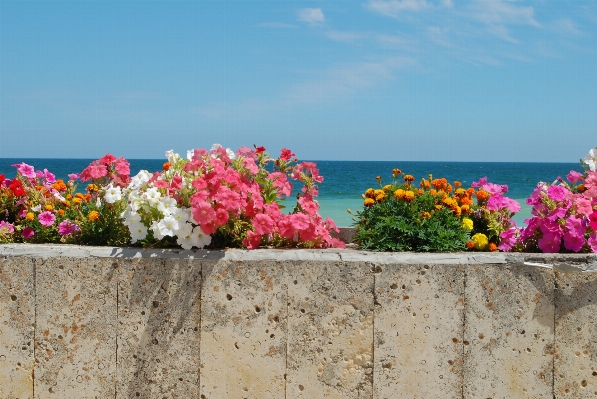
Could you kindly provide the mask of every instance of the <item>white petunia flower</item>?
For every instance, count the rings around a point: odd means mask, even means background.
[[[193,226],[189,223],[185,223],[177,232],[177,243],[184,249],[189,250],[193,248],[194,242],[192,235]]]
[[[32,211],[35,212],[41,212],[41,205],[36,205],[36,206],[31,208]]]
[[[583,160],[586,165],[587,165],[592,172],[597,171],[597,148],[590,150],[588,155],[585,156]]]
[[[192,238],[194,246],[198,248],[202,248],[210,244],[211,242],[211,236],[204,233],[199,226],[198,226],[193,229],[193,233]]]
[[[158,205],[161,194],[158,189],[157,187],[151,187],[147,189],[143,195],[143,198],[146,199],[149,204],[154,207]]]
[[[175,212],[171,214],[177,221],[179,224],[179,226],[181,226],[189,220],[191,216],[191,213],[190,208],[176,208]]]
[[[187,150],[187,160],[192,160],[193,156],[194,156],[194,150]]]
[[[134,212],[129,212],[129,213],[125,215],[123,224],[130,227],[131,225],[135,225],[136,224],[141,223],[141,217],[138,213]],[[127,212],[125,211],[126,212],[122,214],[124,214]]]
[[[104,198],[105,202],[112,204],[118,201],[122,198],[121,188],[118,186],[115,187],[111,184],[105,188],[105,193]]]
[[[156,240],[160,240],[164,238],[165,236],[161,234],[157,221],[153,221],[150,227],[153,233],[153,235]]]
[[[165,216],[169,216],[175,213],[178,208],[177,207],[177,203],[175,199],[170,197],[161,197],[158,204],[157,205],[157,209]]]
[[[173,216],[166,216],[164,219],[160,220],[157,224],[159,231],[162,236],[175,236],[176,232],[179,228],[178,222],[176,220]]]
[[[134,243],[145,238],[146,238],[148,231],[144,224],[140,223],[133,223],[135,224],[128,225],[131,237],[131,243]]]
[[[131,191],[132,190],[137,190],[140,188],[149,181],[152,176],[153,175],[146,170],[140,170],[137,175],[132,178],[131,181],[127,187],[127,190]]]

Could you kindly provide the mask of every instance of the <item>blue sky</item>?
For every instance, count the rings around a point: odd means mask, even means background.
[[[166,149],[184,153],[188,148],[209,147],[215,142],[233,148],[262,144],[275,155],[282,146],[290,148],[302,159],[333,160],[508,161],[575,162],[597,144],[597,2],[592,0],[557,1],[467,0],[259,1],[0,1],[0,157],[93,158],[109,153],[130,158],[162,158]]]

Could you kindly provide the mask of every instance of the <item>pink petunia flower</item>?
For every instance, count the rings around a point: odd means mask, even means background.
[[[565,226],[571,234],[576,236],[583,237],[585,233],[586,229],[581,218],[579,218],[573,215],[571,215],[568,219],[565,224]]]
[[[72,174],[68,174],[69,179],[74,181],[78,179],[81,175],[82,174],[74,173],[70,173]]]
[[[14,225],[5,221],[0,221],[0,232],[4,231],[9,234],[14,232]]]
[[[505,252],[509,251],[516,244],[518,240],[518,236],[519,230],[516,228],[512,228],[500,234],[501,241],[498,247],[499,250]]]
[[[14,165],[11,165],[16,167],[18,172],[22,175],[29,178],[35,178],[37,177],[34,169],[33,166],[23,163],[19,164],[12,164]]]
[[[43,212],[38,215],[38,219],[40,223],[41,224],[45,226],[50,226],[54,224],[56,218],[54,214],[48,211],[44,211],[46,212]]]
[[[579,252],[582,248],[584,246],[585,242],[584,236],[581,236],[569,233],[565,233],[564,236],[564,247],[569,250],[576,252]]]
[[[252,223],[255,233],[262,235],[269,234],[272,230],[274,224],[272,218],[265,214],[258,214],[253,218]]]
[[[548,232],[544,234],[542,238],[538,240],[538,247],[545,253],[558,253],[560,250],[561,242],[562,238],[561,234]]]
[[[583,179],[583,175],[580,173],[576,171],[572,170],[566,177],[567,177],[568,181],[572,183],[581,182]]]
[[[576,196],[574,200],[578,213],[584,215],[590,215],[593,211],[592,204],[591,200],[582,196]]]
[[[308,228],[310,224],[310,221],[308,216],[304,214],[300,213],[297,213],[290,216],[289,219],[291,223],[291,224],[295,230],[303,230]]]
[[[242,242],[244,246],[248,249],[255,249],[259,247],[261,243],[262,237],[262,236],[252,231],[247,231],[247,236]]]
[[[291,152],[292,151],[286,148],[282,148],[280,158],[281,160],[286,161],[290,160],[295,154]]]
[[[593,252],[597,253],[597,233],[591,233],[588,240],[588,245],[589,245]]]
[[[592,229],[596,231],[597,231],[597,211],[594,211],[593,213],[589,215],[589,224]]]
[[[35,233],[33,229],[29,227],[25,227],[22,232],[22,236],[24,239],[28,239],[34,236],[35,234]]]

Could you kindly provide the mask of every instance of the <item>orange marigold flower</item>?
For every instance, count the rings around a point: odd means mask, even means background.
[[[375,199],[377,202],[381,202],[385,200],[386,198],[386,193],[382,190],[375,190]]]
[[[428,212],[422,212],[421,217],[426,219],[430,219],[431,218],[431,214]]]
[[[425,189],[429,189],[431,184],[430,185],[430,181],[423,178],[420,183],[420,187]]]
[[[35,218],[35,214],[32,212],[27,212],[26,216],[26,220],[29,221],[33,221]]]
[[[80,193],[76,193],[75,197],[83,200],[84,198],[85,200],[85,196],[84,195]]]
[[[423,194],[423,190],[421,189],[417,189],[416,192],[418,195],[422,195]]]
[[[36,185],[36,190],[39,191],[43,190],[44,188],[44,186],[42,185],[38,185],[37,187]]]
[[[497,250],[497,245],[494,243],[489,243],[488,248],[490,252],[493,252]]]
[[[460,206],[462,213],[468,213],[470,210],[470,206],[468,204],[464,204]]]
[[[467,241],[469,242],[465,242],[467,243],[465,244],[468,249],[473,249],[475,245],[474,242],[470,241]]]
[[[58,191],[65,191],[67,188],[63,180],[62,179],[58,179],[53,185],[52,183],[52,188],[53,188]]]
[[[384,191],[390,191],[392,188],[392,186],[390,185],[385,185],[383,188]]]
[[[375,178],[378,183],[381,184],[381,176],[376,176],[376,178]]]
[[[65,212],[63,209],[60,209],[57,211],[60,216],[64,216]]]
[[[461,216],[461,208],[457,206],[453,208],[451,208],[453,212],[453,214],[457,217]]]
[[[404,195],[404,199],[406,202],[410,202],[414,200],[415,196],[415,194],[413,191],[407,190],[409,191],[405,191]]]
[[[584,184],[581,184],[577,186],[577,189],[578,193],[582,193],[586,191],[586,188]]]
[[[375,197],[374,190],[371,188],[370,188],[366,190],[365,194],[366,198],[373,198]]]
[[[90,201],[92,197],[91,196],[90,194],[85,194],[84,196],[84,200],[86,201]]]
[[[413,175],[405,175],[404,177],[404,181],[409,182],[413,182],[415,179]]]
[[[90,222],[94,222],[98,220],[100,217],[100,213],[94,210],[90,212],[87,217]]]
[[[471,195],[473,195],[475,193],[475,189],[471,187],[467,189],[467,192]]]
[[[392,176],[395,178],[403,172],[400,169],[396,168],[395,167],[392,171]]]
[[[165,162],[163,165],[163,169],[164,171],[168,171],[170,169],[171,165],[171,163],[169,162]]]
[[[364,206],[366,207],[370,207],[374,205],[375,203],[375,201],[371,198],[366,198],[364,201]]]
[[[471,198],[467,197],[469,196],[465,196],[461,198],[460,199],[460,204],[463,205],[471,205],[473,203]]]
[[[485,191],[483,190],[479,190],[476,194],[477,200],[480,201],[484,201],[488,199],[489,198],[489,194]]]
[[[65,207],[70,207],[71,203],[71,202],[67,200],[68,201],[64,201],[63,204]]]
[[[404,198],[405,192],[403,189],[397,189],[394,193],[394,197],[398,200],[400,200]]]
[[[431,189],[433,190],[430,190],[430,194],[433,196],[436,196],[438,194],[436,190],[435,189]]]
[[[454,181],[454,186],[458,188],[462,186],[462,183],[458,181]]]
[[[446,191],[448,192],[452,192],[453,188],[452,185],[448,184],[446,186]]]

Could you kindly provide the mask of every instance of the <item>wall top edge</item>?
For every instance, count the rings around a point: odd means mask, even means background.
[[[213,250],[147,249],[128,247],[100,247],[46,244],[0,244],[0,257],[35,257],[44,258],[57,257],[80,258],[118,258],[131,259],[148,258],[171,259],[252,261],[266,260],[281,261],[326,261],[365,262],[373,264],[433,264],[456,265],[513,264],[525,264],[529,266],[548,268],[565,272],[572,271],[597,271],[597,254],[540,254],[518,253],[415,253],[411,252],[391,253],[382,253],[351,249],[267,249],[247,250],[237,249]]]

